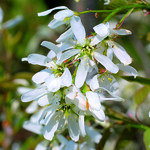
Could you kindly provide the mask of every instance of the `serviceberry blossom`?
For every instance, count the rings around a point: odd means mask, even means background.
[[[74,12],[66,7],[67,6],[58,6],[60,7],[56,7],[43,12],[38,13],[38,16],[44,16],[50,14],[52,11],[60,9],[65,9],[58,12],[54,15],[54,19],[50,22],[48,26],[53,29],[58,27],[59,26],[64,24],[68,24],[69,19],[71,23],[70,17],[71,18],[73,15],[74,17]]]
[[[80,59],[80,63],[76,74],[75,85],[79,88],[83,85],[88,73],[91,69],[92,68],[96,67],[96,63],[95,60],[101,64],[109,71],[113,73],[117,73],[119,69],[107,56],[103,55],[100,51],[101,48],[98,47],[92,44],[91,43],[91,39],[86,37],[85,29],[84,28],[79,17],[78,16],[74,16],[70,19],[72,20],[71,25],[71,27],[72,31],[77,39],[75,44],[70,47],[70,49],[63,53],[58,60],[57,63],[60,64],[64,61],[74,56],[75,59]]]

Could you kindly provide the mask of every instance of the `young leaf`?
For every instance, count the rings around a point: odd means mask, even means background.
[[[146,78],[137,76],[135,79],[133,76],[122,76],[122,78],[130,82],[135,82],[139,83],[143,85],[147,85],[150,86],[150,78]]]
[[[143,102],[147,96],[150,91],[150,87],[145,86],[143,87],[136,92],[134,96],[134,100],[136,104],[139,104]]]
[[[148,128],[144,133],[144,137],[143,141],[144,139],[144,145],[145,143],[146,150],[150,150],[150,128]]]

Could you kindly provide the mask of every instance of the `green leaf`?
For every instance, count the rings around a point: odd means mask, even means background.
[[[146,150],[150,150],[150,128],[148,128],[144,133],[144,145],[145,143]]]
[[[119,7],[127,5],[127,1],[125,0],[113,0],[109,3],[108,8],[109,9],[115,9]]]
[[[148,94],[150,91],[150,87],[145,86],[143,87],[136,92],[134,96],[134,100],[136,104],[139,104],[143,102],[148,95]]]
[[[103,135],[100,141],[97,146],[96,150],[103,150],[106,142],[108,139],[111,132],[110,133],[110,128],[106,128],[104,131]]]
[[[137,130],[138,129],[127,127],[129,128],[125,128],[120,135],[120,136],[116,143],[115,148],[114,150],[120,150],[126,147],[132,140]]]
[[[150,78],[146,78],[137,76],[135,79],[133,76],[121,76],[122,78],[130,82],[136,82],[143,85],[147,85],[150,86]]]

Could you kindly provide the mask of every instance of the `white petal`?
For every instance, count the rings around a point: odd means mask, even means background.
[[[67,99],[68,103],[70,100],[70,102],[75,104],[79,109],[83,110],[87,110],[87,105],[86,98],[82,93],[76,92],[72,92],[68,94],[65,96],[69,99]]]
[[[132,32],[128,30],[124,29],[120,29],[118,30],[111,30],[111,34],[114,35],[112,34],[121,35],[125,35],[132,34]]]
[[[113,58],[113,50],[110,48],[108,48],[107,51],[107,56],[111,61]]]
[[[92,79],[90,83],[90,87],[92,91],[96,91],[94,90],[99,88],[99,83],[97,77],[97,75],[95,75]]]
[[[90,44],[93,45],[95,45],[101,42],[105,37],[101,37],[98,35],[94,36],[94,38],[92,40]]]
[[[62,9],[67,9],[67,7],[65,6],[58,6],[60,7],[56,7],[43,12],[38,13],[38,16],[44,16],[50,14],[53,10]]]
[[[106,24],[102,23],[92,28],[94,29],[94,30],[99,36],[104,38],[108,36],[110,32],[110,29],[108,21]]]
[[[70,136],[73,141],[78,141],[79,137],[79,127],[73,115],[69,115],[67,121],[68,121],[68,125],[69,133]]]
[[[71,28],[62,34],[61,33],[60,37],[55,41],[59,43],[62,42],[63,42],[74,36]]]
[[[30,122],[31,121],[25,121],[23,125],[23,128],[30,131],[38,134],[42,134],[43,126],[39,124]]]
[[[45,69],[35,74],[32,78],[33,82],[35,82],[37,84],[43,83],[48,76],[52,73],[50,70],[51,69]]]
[[[58,46],[57,46],[51,42],[45,41],[44,41],[40,44],[43,46],[53,51],[56,55],[60,53],[61,53],[61,51]]]
[[[67,145],[66,144],[68,143],[68,141],[63,135],[59,134],[55,135],[57,136],[57,138],[61,144]]]
[[[21,100],[23,102],[28,102],[36,99],[46,94],[47,92],[46,87],[40,87],[29,91],[26,93],[22,95]]]
[[[0,8],[0,23],[2,23],[3,19],[3,11],[1,7]]]
[[[58,91],[60,89],[61,83],[61,77],[56,78],[55,79],[54,74],[50,75],[45,81],[45,82],[47,86],[49,91],[54,92]]]
[[[87,97],[90,109],[99,110],[101,107],[100,100],[98,94],[91,91],[87,92],[86,93],[86,97]]]
[[[82,136],[84,137],[86,135],[84,121],[84,115],[80,114],[79,117],[79,121],[78,119],[80,131]]]
[[[54,19],[48,24],[48,28],[49,27],[53,29],[54,29],[61,25],[65,24],[65,22]]]
[[[77,40],[82,46],[85,42],[86,35],[85,30],[83,24],[82,25],[80,17],[76,16],[73,16],[73,18],[72,16],[70,20],[71,28],[74,34],[77,39]]]
[[[110,91],[103,87],[101,87],[95,91],[99,91],[99,89],[102,89],[103,91],[107,91],[109,96],[110,93],[110,97],[107,98],[103,97],[105,98],[101,97],[99,98],[102,100],[111,100],[120,101],[124,101],[124,99],[116,95]]]
[[[78,67],[75,79],[75,84],[77,88],[81,88],[79,87],[83,86],[84,83],[87,76],[87,74],[89,70],[89,63],[88,58],[82,58],[80,63]]]
[[[57,116],[57,114],[58,116],[57,111],[51,118],[49,121],[49,122],[44,128],[44,133],[43,131],[44,138],[51,141],[53,138],[54,134],[57,129],[59,122],[59,121],[55,119]]]
[[[38,107],[38,105],[37,101],[33,101],[26,109],[27,114],[28,113],[31,113],[35,112]]]
[[[72,49],[70,50],[69,50],[65,52],[61,55],[59,61],[58,59],[57,64],[60,64],[64,61],[75,55],[79,53],[81,51],[78,49]]]
[[[27,58],[27,59],[23,59],[23,61],[26,61],[27,60],[28,62],[29,63],[37,65],[45,66],[45,63],[48,59],[47,57],[39,54],[30,54]],[[50,61],[51,60],[49,60],[49,61]]]
[[[49,142],[49,141],[44,140],[38,144],[35,149],[36,150],[47,150],[47,149]]]
[[[50,104],[47,93],[46,95],[43,96],[38,99],[38,103],[40,106],[44,106]]]
[[[51,106],[47,106],[43,111],[41,114],[41,115],[38,121],[40,124],[46,124],[46,123],[44,119],[48,118],[46,116],[47,113],[49,117],[50,120],[50,115],[52,114],[51,118],[53,116],[56,110],[57,109],[61,106],[57,105],[49,105]]]
[[[92,127],[91,126],[87,126],[86,124],[85,128],[86,126],[86,131],[89,136],[90,136],[91,140],[95,142],[95,143],[99,143],[99,142],[102,137],[102,135]]]
[[[105,119],[105,115],[103,110],[101,108],[99,111],[91,109],[88,110],[91,112],[91,113],[95,118],[96,119],[100,121],[104,121]]]
[[[51,49],[47,55],[48,58],[53,59],[53,58],[57,56],[56,55]]]
[[[78,144],[76,143],[71,140],[66,144],[66,145],[64,150],[78,150]]]
[[[103,55],[98,53],[99,52],[95,52],[94,55],[95,59],[99,62],[109,71],[113,73],[117,73],[119,70],[119,68],[107,57]]]
[[[11,28],[18,24],[19,23],[23,20],[23,16],[20,15],[16,17],[15,18],[8,21],[3,24],[3,28],[6,29]]]
[[[67,17],[69,17],[75,14],[74,13],[74,12],[68,9],[69,10],[63,10],[58,12],[54,15],[54,19],[59,20],[63,20]]]
[[[112,49],[114,52],[114,53],[119,60],[125,65],[130,65],[128,64],[132,63],[132,59],[125,50],[124,48],[115,42],[112,42],[111,45],[112,45]]]
[[[128,72],[136,78],[136,77],[138,74],[138,73],[133,67],[129,66],[125,66],[122,64],[118,64],[116,65],[120,68],[119,69],[123,71]]]
[[[65,70],[61,77],[61,87],[67,86],[68,88],[72,83],[72,77],[70,72],[68,68],[65,68]]]

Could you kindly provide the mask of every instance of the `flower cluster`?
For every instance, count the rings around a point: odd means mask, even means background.
[[[37,73],[31,79],[37,84],[37,88],[34,89],[27,92],[22,95],[22,102],[28,102],[34,100],[38,105],[44,107],[40,111],[40,117],[37,117],[37,123],[29,122],[24,123],[25,128],[37,131],[40,131],[37,133],[43,134],[45,139],[52,140],[56,131],[63,131],[67,126],[71,139],[74,141],[78,141],[80,135],[84,137],[87,133],[85,128],[84,117],[91,115],[96,119],[100,121],[105,121],[105,114],[101,102],[107,100],[123,101],[123,99],[117,95],[117,93],[119,86],[116,80],[112,75],[115,74],[120,70],[128,72],[136,78],[137,72],[134,68],[130,66],[132,59],[123,47],[113,40],[119,35],[127,35],[132,33],[128,30],[124,29],[111,29],[109,23],[101,23],[93,27],[94,32],[91,36],[86,36],[85,28],[84,27],[79,16],[73,11],[64,6],[60,6],[37,14],[41,16],[47,15],[57,9],[63,9],[54,15],[54,19],[50,22],[48,26],[53,29],[63,24],[67,24],[70,28],[62,34],[56,41],[58,45],[52,43],[44,40],[41,45],[49,49],[50,51],[47,56],[45,56],[38,54],[31,54],[26,58],[21,59],[35,65],[39,65],[44,67],[44,69]],[[116,64],[113,60],[116,58],[120,61]]]

